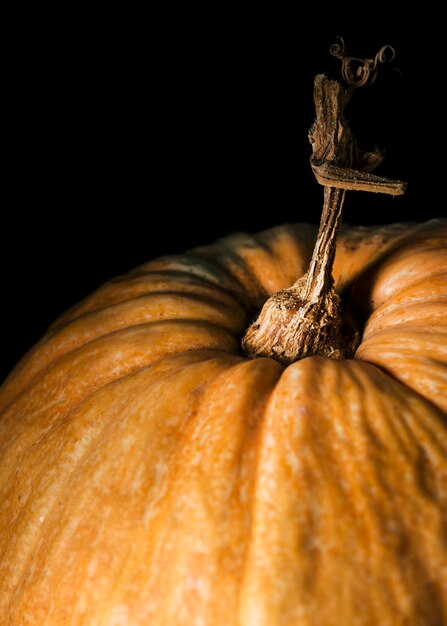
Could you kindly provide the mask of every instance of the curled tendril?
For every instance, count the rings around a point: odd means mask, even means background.
[[[389,45],[383,46],[375,56],[374,59],[368,59],[352,57],[348,56],[345,50],[345,44],[342,38],[338,36],[339,43],[334,43],[329,50],[331,54],[342,61],[342,75],[347,84],[353,87],[360,87],[367,84],[371,84],[377,79],[378,63],[392,62],[395,57],[395,49]]]

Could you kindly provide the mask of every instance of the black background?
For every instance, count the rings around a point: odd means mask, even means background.
[[[371,57],[385,44],[393,44],[398,54],[392,66],[382,66],[376,84],[356,92],[347,113],[359,144],[363,149],[386,148],[386,158],[377,173],[409,181],[406,197],[394,198],[357,192],[348,194],[343,221],[360,225],[445,216],[442,189],[442,159],[437,156],[445,141],[440,83],[444,80],[443,35],[434,33],[441,16],[417,16],[412,26],[380,18],[378,27],[365,17],[348,26],[343,16],[324,20],[322,14],[304,18],[269,11],[246,16],[202,9],[195,14],[189,11],[156,18],[146,15],[56,16],[56,23],[42,27],[42,15],[38,35],[16,44],[15,86],[9,90],[11,116],[5,122],[13,138],[8,146],[1,250],[2,280],[0,380],[60,313],[108,279],[161,254],[177,253],[237,230],[257,231],[284,222],[305,221],[318,223],[323,193],[310,172],[307,133],[313,119],[312,85],[314,75],[321,72],[340,79],[340,62],[328,54],[337,34],[344,37],[349,54]]]

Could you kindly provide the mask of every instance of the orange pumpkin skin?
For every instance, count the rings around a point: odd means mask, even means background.
[[[353,360],[338,361],[312,356],[285,368],[269,358],[249,360],[240,351],[240,337],[267,295],[292,284],[307,269],[316,229],[306,225],[278,227],[256,236],[236,235],[180,257],[162,258],[107,284],[62,317],[18,366],[0,390],[0,532],[0,623],[5,625],[150,626],[438,626],[447,620],[447,222],[434,220],[426,224],[342,229],[333,273],[338,292],[350,292],[353,305],[365,322],[362,342]]]

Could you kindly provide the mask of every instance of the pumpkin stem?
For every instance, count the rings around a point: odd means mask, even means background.
[[[336,249],[336,238],[341,222],[343,204],[346,190],[361,190],[398,195],[404,193],[406,184],[400,181],[392,181],[369,173],[382,161],[383,156],[379,151],[362,153],[357,149],[357,145],[344,117],[344,109],[355,88],[374,81],[377,73],[377,64],[386,61],[386,52],[391,49],[394,59],[394,50],[388,46],[383,47],[373,60],[347,57],[342,39],[342,46],[335,45],[331,49],[331,53],[341,59],[343,64],[343,76],[350,86],[346,91],[339,82],[329,80],[323,75],[317,75],[314,82],[314,99],[317,118],[308,135],[312,148],[311,166],[319,184],[324,185],[324,204],[318,234],[308,272],[290,287],[271,296],[264,305],[258,318],[248,329],[242,341],[242,347],[251,358],[269,356],[287,365],[306,356],[319,355],[340,359],[353,357],[361,336],[346,311],[342,311],[341,301],[334,288],[332,272]],[[351,68],[352,61],[360,64],[355,74]]]

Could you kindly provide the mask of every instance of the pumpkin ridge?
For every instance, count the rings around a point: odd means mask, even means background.
[[[50,330],[40,341],[29,355],[26,363],[28,370],[33,367],[41,370],[43,366],[39,361],[35,365],[32,359],[39,360],[40,352],[44,352],[47,363],[54,363],[56,359],[101,337],[142,324],[182,319],[194,321],[215,323],[231,333],[236,331],[235,327],[235,319],[230,320],[231,315],[235,316],[239,311],[233,309],[227,304],[196,294],[189,294],[173,292],[152,292],[100,309],[83,313],[78,317],[66,322],[63,326]],[[173,310],[169,317],[165,314],[156,317],[150,310],[150,306],[157,303],[158,295],[162,298],[173,298],[171,302],[161,302],[167,309],[176,307],[183,301],[198,304],[208,308],[209,313],[216,309],[216,314],[221,316],[221,321],[187,317],[185,318],[174,317],[180,313]],[[137,305],[147,303],[147,321],[138,322],[131,320],[121,321],[124,315],[133,303]],[[90,323],[88,336],[83,336],[80,326]],[[122,310],[123,315],[121,319],[117,319],[113,327],[113,317],[118,316]],[[70,333],[75,335],[75,342],[70,342]],[[241,333],[245,319],[240,319]],[[100,328],[107,324],[112,327]],[[208,313],[204,307],[203,314]],[[225,323],[223,317],[228,317]],[[246,313],[240,312],[245,317]]]
[[[305,273],[312,255],[314,241],[317,234],[317,226],[304,223],[290,223],[268,229],[254,234],[254,237],[270,250],[272,262],[280,268],[284,275],[280,284],[276,285],[274,290],[285,288],[289,286]],[[292,273],[289,269],[289,265],[295,266]],[[268,290],[270,295],[271,289]]]
[[[158,332],[168,325],[178,330],[187,326],[189,331],[202,330],[207,334],[216,335],[213,342],[217,351],[227,353],[237,353],[238,348],[235,335],[217,325],[201,321],[193,320],[157,320],[159,321],[140,324],[117,330],[86,342],[75,349],[66,353],[54,361],[47,364],[42,371],[38,371],[29,383],[25,383],[26,387],[18,390],[8,403],[10,405],[24,393],[32,391],[34,386],[42,383],[46,377],[51,375],[52,371],[57,371],[61,365],[65,365],[67,369],[72,366],[69,362],[79,356],[84,360],[94,348],[108,347],[108,343],[112,339],[126,340],[130,341],[141,330],[154,330]],[[191,346],[187,350],[194,351],[204,349],[203,344],[196,347]],[[139,364],[134,367],[142,367],[149,365],[152,361],[142,363],[137,359]],[[168,352],[156,357],[157,359],[169,356],[173,352]],[[186,350],[184,345],[176,352],[181,352]],[[151,340],[150,334],[146,332],[146,339]],[[123,368],[124,374],[120,374],[121,378],[128,370]],[[149,358],[150,354],[144,354],[145,358]],[[120,350],[124,347],[120,345]]]
[[[414,225],[410,223],[410,229],[399,233],[395,236],[386,237],[386,230],[389,226],[381,227],[365,227],[366,234],[372,235],[372,243],[377,236],[381,240],[382,230],[385,229],[385,242],[381,241],[379,247],[376,247],[367,261],[351,279],[349,286],[355,290],[362,281],[371,281],[370,275],[380,274],[380,270],[388,265],[389,261],[411,247],[416,247],[421,250],[421,241],[430,236],[431,229],[435,231],[441,247],[445,247],[445,240],[447,233],[439,232],[439,222],[447,227],[447,220],[439,220],[430,220],[426,223]],[[346,225],[342,225],[343,236],[340,237],[338,248],[342,250],[349,245],[351,235],[356,236],[358,227]],[[353,253],[366,242],[360,239]],[[433,247],[427,246],[424,251],[433,253]],[[408,223],[401,223],[391,226],[408,226]],[[337,287],[338,277],[335,269],[335,281]],[[337,266],[337,256],[335,263]]]
[[[358,358],[354,357],[358,362],[362,362],[375,367],[395,382],[401,384],[407,391],[412,393],[425,402],[435,410],[439,412],[444,416],[447,415],[437,396],[442,397],[440,393],[434,398],[427,397],[427,394],[414,387],[405,380],[400,378],[395,366],[390,365],[377,361],[370,361],[362,356]],[[414,377],[426,378],[426,374],[424,370],[413,365],[412,370]],[[431,373],[433,380],[439,379],[439,387],[445,387],[447,382],[446,375],[438,376]],[[425,361],[432,365],[432,369],[436,369],[441,365],[443,366],[445,362],[430,358]]]
[[[205,600],[198,598],[204,611],[204,622],[215,625],[236,623],[238,596],[232,596],[230,604],[222,601],[241,577],[244,560],[244,550],[250,540],[250,512],[240,520],[239,513],[241,507],[249,506],[253,491],[250,468],[255,465],[258,431],[263,419],[265,404],[281,373],[281,367],[270,359],[249,360],[243,359],[220,374],[206,389],[196,413],[187,424],[183,434],[184,443],[176,460],[171,485],[157,523],[161,536],[150,562],[164,564],[159,576],[154,572],[151,589],[163,589],[154,599],[154,606],[145,620],[161,625],[167,623],[190,624],[190,614],[188,610],[193,592],[189,587],[188,579],[205,575],[196,563],[203,551],[209,554],[209,559],[216,565],[210,569],[210,574],[217,577],[209,589],[210,597],[215,597],[219,603],[220,610],[210,613]],[[173,573],[179,571],[189,578],[180,580],[178,594],[170,600],[165,594]],[[176,561],[175,548],[178,542],[190,545],[190,553]],[[230,393],[236,382],[241,390],[238,394]],[[228,389],[228,398],[222,397],[222,389]],[[218,562],[222,568],[222,577],[216,569]],[[210,520],[215,520],[216,532],[210,524]],[[170,536],[174,537],[173,546],[168,544]],[[224,470],[231,467],[231,476]],[[216,583],[221,580],[222,590]],[[209,412],[214,406],[215,414]]]
[[[99,393],[111,386],[117,384],[126,379],[128,380],[137,375],[141,372],[164,365],[168,368],[172,362],[175,367],[175,361],[186,357],[195,359],[190,365],[220,359],[224,356],[228,358],[229,354],[223,350],[215,349],[198,348],[197,350],[191,350],[185,353],[175,354],[160,357],[149,364],[138,366],[119,377],[108,381],[89,392],[79,400],[79,402],[64,413],[59,415],[57,421],[54,421],[44,432],[42,440],[43,440],[62,424],[70,419],[73,414],[86,403],[94,398],[95,394]],[[8,448],[15,443],[16,439],[12,439],[6,442]],[[0,463],[4,460],[0,455]],[[177,368],[184,367],[181,363]],[[34,447],[34,443],[29,447]],[[2,411],[6,414],[7,410]]]
[[[424,536],[425,529],[416,527],[413,520],[418,514],[417,502],[425,502],[426,491],[412,492],[414,481],[407,487],[398,467],[411,469],[411,460],[420,448],[419,437],[413,427],[426,417],[436,433],[445,433],[440,411],[371,364],[352,361],[335,362],[319,357],[311,357],[290,366],[285,370],[270,402],[267,419],[273,431],[270,448],[263,448],[264,468],[262,491],[269,490],[270,499],[263,493],[264,506],[257,513],[256,541],[251,546],[253,557],[257,553],[262,560],[250,563],[247,575],[242,623],[302,624],[333,626],[340,624],[399,624],[406,620],[408,624],[435,623],[443,613],[443,589],[431,589],[432,600],[428,604],[425,591],[446,559],[442,546],[442,528],[437,526],[441,518],[439,497],[444,489],[439,481],[440,495],[424,508],[431,531],[436,527],[436,534]],[[284,508],[282,528],[278,498],[285,504],[295,493],[296,509]],[[284,466],[286,446],[291,446],[296,455],[287,473]],[[340,440],[335,435],[336,420],[344,420],[347,430]],[[269,488],[267,469],[273,462],[278,469],[274,483]],[[374,429],[380,445],[372,447],[365,424]],[[320,502],[321,517],[311,520],[311,511],[314,502]],[[305,541],[307,527],[309,546],[294,543],[294,532]],[[294,419],[304,422],[298,432],[287,426]],[[404,408],[413,424],[400,421],[399,412]],[[432,556],[417,547],[421,538]],[[433,475],[435,467],[430,459],[427,471]],[[415,595],[413,585],[419,576],[419,588]],[[286,574],[289,566],[293,567],[295,574]],[[445,456],[437,457],[445,468]],[[380,567],[385,559],[390,569]],[[352,591],[344,594],[347,584]],[[338,465],[336,472],[330,458]],[[357,572],[351,578],[347,571]],[[262,621],[268,614],[270,621]]]
[[[225,252],[227,252],[232,259],[235,255],[246,268],[260,295],[258,299],[263,301],[273,294],[272,290],[266,287],[264,283],[265,277],[259,279],[257,275],[258,269],[255,265],[260,263],[259,254],[260,249],[265,256],[261,265],[268,265],[274,267],[278,265],[280,270],[282,258],[278,257],[272,245],[275,241],[270,239],[277,229],[273,228],[259,233],[250,233],[236,232],[229,236],[220,240],[219,242]],[[251,250],[256,254],[255,259],[248,257],[244,254],[247,250]],[[250,294],[248,294],[249,299],[254,297]],[[304,263],[308,262],[309,259],[305,259]],[[236,241],[238,245],[235,251]],[[248,288],[243,284],[245,290]]]
[[[231,261],[236,261],[236,266],[241,268],[245,274],[247,274],[250,282],[250,286],[247,290],[247,285],[238,279],[243,288],[247,298],[250,303],[263,301],[265,299],[270,295],[263,285],[259,280],[241,253],[231,247],[228,239],[220,244],[226,255],[226,260]],[[262,243],[262,249],[266,251],[266,245]],[[253,288],[252,285],[254,282],[254,288],[255,296],[251,292]],[[256,242],[252,237],[252,242],[256,243]]]
[[[398,314],[400,306],[396,306],[393,310],[391,307],[377,316],[372,315],[368,320],[364,328],[363,341],[367,341],[383,333],[404,330],[410,330],[415,333],[425,334],[427,327],[431,327],[436,334],[442,335],[447,332],[447,328],[439,327],[436,322],[443,319],[446,313],[432,314],[429,324],[424,320],[417,317],[417,312],[424,312],[426,302],[423,302],[405,303],[405,312],[408,317],[401,320],[389,318],[390,314],[394,313]],[[436,300],[435,304],[441,304],[443,301]],[[425,323],[425,331],[423,329]]]
[[[252,309],[253,296],[242,281],[235,271],[226,264],[231,260],[236,261],[236,266],[251,278],[250,272],[243,259],[236,254],[231,248],[224,245],[219,241],[216,245],[223,254],[223,259],[219,257],[209,257],[206,251],[202,252],[200,247],[192,250],[188,252],[188,256],[193,260],[197,260],[209,266],[217,269],[218,271],[227,276],[231,283],[237,286],[237,289],[230,290],[233,296],[246,311]],[[262,290],[262,288],[256,280],[255,282],[255,291]]]
[[[203,281],[203,283],[223,292],[234,300],[236,304],[244,310],[247,310],[247,302],[250,302],[250,298],[246,295],[244,287],[237,276],[233,274],[229,268],[214,257],[210,258],[207,254],[201,254],[199,247],[188,252],[182,259],[183,263],[186,257],[189,265],[187,265],[189,271],[185,270],[175,270],[178,274],[183,273],[188,277],[196,277]],[[202,277],[195,273],[191,273],[191,269],[194,269],[198,262],[206,269],[210,269],[214,274],[213,279]],[[223,277],[225,279],[225,283],[221,285]]]
[[[406,292],[404,291],[397,295],[401,296],[400,300],[397,296],[390,301],[385,301],[376,308],[368,317],[367,322],[369,323],[377,317],[385,316],[389,313],[395,312],[397,310],[401,307],[408,307],[417,306],[421,304],[443,303],[447,302],[447,295],[433,293],[429,295],[421,295],[407,296],[402,298],[401,294]],[[447,273],[441,273],[433,278],[441,278],[443,284],[447,277]],[[423,286],[425,281],[421,280],[421,281],[412,286]]]
[[[376,264],[385,256],[392,247],[411,235],[407,230],[408,224],[404,223],[392,224],[384,226],[357,226],[342,223],[337,243],[334,265],[334,282],[337,293],[341,296],[348,295],[370,270]],[[366,244],[372,248],[370,253],[360,269],[347,279],[340,275],[343,269],[340,265],[338,256],[342,253],[347,254],[351,262],[358,252],[362,249]]]
[[[420,262],[416,263],[415,254],[411,249],[418,246],[418,242],[410,240],[406,241],[404,239],[405,247],[395,247],[392,246],[370,264],[359,276],[354,287],[354,300],[357,301],[356,295],[361,303],[369,300],[368,296],[365,297],[365,293],[370,293],[372,288],[376,286],[376,282],[385,280],[383,276],[384,273],[395,275],[395,266],[402,265],[402,270],[406,269],[406,276],[408,276],[408,265],[413,263],[413,266],[418,268],[423,267],[425,271],[425,275],[416,277],[412,280],[402,283],[398,281],[393,287],[392,294],[381,295],[378,301],[374,301],[372,312],[378,307],[403,292],[416,287],[425,279],[444,274],[446,270],[439,266],[439,259],[436,260],[435,273],[429,273]],[[417,253],[418,256],[432,255],[434,251],[431,247],[424,250],[419,249]],[[439,241],[438,252],[446,250],[446,237]],[[360,278],[365,283],[361,284]],[[368,316],[370,312],[365,313]]]
[[[98,440],[104,433],[107,439],[115,438],[114,429],[110,427],[110,420],[104,419],[102,415],[94,415],[95,404],[99,399],[94,395],[107,396],[111,390],[103,387],[94,392],[65,416],[65,423],[56,423],[53,433],[45,433],[44,439],[38,442],[36,449],[45,444],[49,439],[57,434],[56,430],[74,427],[73,418],[77,415],[85,421],[89,413],[93,413],[94,422],[98,427],[98,432],[94,439],[89,436],[82,455],[77,459],[73,472],[73,466],[65,475],[65,481],[61,487],[62,492],[69,489],[65,489],[70,482],[76,481],[82,473],[82,467],[88,461],[92,451],[92,446],[99,450]],[[222,357],[208,354],[203,359],[203,355],[191,362],[184,362],[189,358],[184,355],[176,355],[170,359],[162,359],[161,370],[156,378],[148,381],[149,386],[160,385],[162,380],[175,378],[178,373],[197,366],[207,365],[209,361],[215,361],[215,367],[223,365]],[[115,395],[117,395],[120,387],[132,384],[131,377],[137,384],[140,376],[146,377],[152,373],[139,371],[126,378],[113,381],[109,384],[115,386]],[[30,498],[40,498],[44,504],[48,499],[47,489],[40,496],[30,492]],[[112,404],[114,420],[119,422],[119,415],[116,411],[116,405]],[[52,510],[57,512],[58,497],[55,493]],[[71,453],[67,442],[65,444],[60,454]],[[26,513],[30,502],[25,502],[22,510]],[[34,550],[29,548],[29,559],[33,558]],[[104,447],[105,443],[102,437],[100,447]],[[45,476],[45,467],[40,473]],[[28,569],[25,563],[23,567],[24,571]],[[125,398],[121,398],[121,402],[126,402]],[[49,482],[50,490],[53,484]],[[232,366],[225,363],[225,367]],[[17,605],[20,598],[16,598]],[[67,437],[63,437],[66,442]],[[34,448],[34,444],[30,447]]]
[[[194,294],[194,292],[184,290],[184,288],[194,286],[209,290],[209,292],[196,294],[207,298],[209,297],[218,300],[220,296],[223,302],[229,305],[231,301],[234,306],[245,309],[229,292],[222,287],[216,286],[212,284],[207,284],[203,281],[188,280],[188,283],[170,283],[169,288],[150,290],[154,283],[158,285],[157,281],[152,281],[153,277],[163,275],[158,272],[150,273],[149,279],[145,276],[141,276],[135,279],[130,279],[122,284],[128,287],[116,293],[114,284],[107,282],[100,286],[89,296],[76,305],[72,307],[58,318],[49,328],[50,331],[57,329],[67,323],[75,320],[85,314],[103,310],[120,303],[129,301],[140,296],[148,295],[154,293],[171,293],[179,295],[183,293],[187,294]],[[135,294],[132,290],[138,283],[142,288],[147,290]],[[113,294],[114,299],[104,302],[104,297],[108,295],[109,299]],[[113,291],[109,295],[107,291]],[[96,303],[100,299],[100,304]],[[166,285],[166,279],[163,284]]]
[[[104,306],[83,312],[78,317],[67,320],[64,324],[57,328],[51,326],[46,334],[42,338],[42,340],[49,338],[65,329],[65,327],[83,319],[87,319],[99,313],[103,313],[110,309],[111,310],[121,305],[129,304],[135,301],[137,302],[147,299],[154,299],[158,297],[174,298],[177,300],[185,299],[193,302],[202,303],[216,308],[221,307],[228,311],[234,311],[234,300],[232,306],[227,302],[211,295],[207,295],[191,292],[183,292],[164,290],[162,291],[153,291],[141,294],[124,299],[109,305]],[[237,305],[238,308],[242,311],[242,306]]]
[[[245,293],[243,286],[229,268],[219,262],[215,257],[211,257],[207,254],[201,252],[202,248],[198,247],[191,250],[181,256],[177,256],[162,258],[164,264],[173,264],[175,269],[164,269],[162,264],[158,270],[158,261],[153,261],[153,266],[159,271],[171,277],[180,277],[184,276],[197,278],[207,285],[211,285],[228,293],[243,307],[247,307],[244,299]],[[208,276],[199,273],[200,268],[210,272]],[[241,287],[240,291],[237,287]]]

